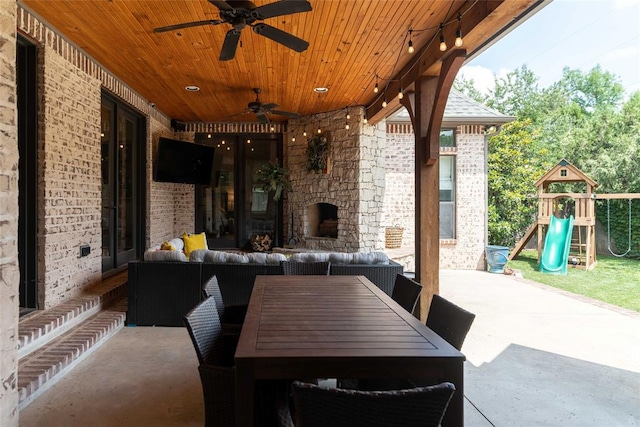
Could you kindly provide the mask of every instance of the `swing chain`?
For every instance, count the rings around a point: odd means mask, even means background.
[[[619,257],[623,257],[627,255],[631,250],[632,243],[631,232],[632,227],[631,224],[632,214],[631,216],[632,200],[630,197],[628,200],[628,247],[626,251],[622,254],[615,254],[611,248],[610,217],[610,199],[607,199],[607,247],[610,253],[614,256]]]

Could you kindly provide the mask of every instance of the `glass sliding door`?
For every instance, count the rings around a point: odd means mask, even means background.
[[[136,252],[143,239],[144,222],[143,207],[143,169],[144,131],[141,116],[121,105],[116,101],[107,97],[103,100],[101,112],[102,188],[102,248],[103,272],[117,269],[136,257]]]
[[[206,231],[209,248],[249,248],[250,238],[256,234],[270,234],[274,240],[280,242],[281,203],[273,201],[273,194],[264,192],[258,183],[258,171],[262,166],[271,162],[276,163],[281,156],[282,147],[281,139],[270,135],[247,134],[243,135],[220,135],[196,134],[196,142],[213,146],[215,150],[211,181],[209,186],[200,185],[196,187],[196,231]]]

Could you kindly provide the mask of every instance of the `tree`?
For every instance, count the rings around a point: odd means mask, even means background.
[[[545,172],[550,166],[547,162],[539,160],[548,154],[535,143],[536,132],[532,122],[528,120],[519,120],[512,123],[504,125],[501,132],[489,139],[488,172],[488,230],[490,243],[508,246],[512,246],[522,235],[526,229],[534,221],[537,207],[535,183]]]

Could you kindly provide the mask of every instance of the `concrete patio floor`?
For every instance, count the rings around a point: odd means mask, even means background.
[[[441,275],[441,295],[478,315],[462,349],[467,357],[465,369],[465,426],[640,426],[640,314],[596,302],[515,277],[476,271],[456,271],[442,270]],[[20,413],[20,425],[25,427],[38,426],[203,426],[203,413],[196,357],[186,330],[181,328],[124,328],[75,369]]]

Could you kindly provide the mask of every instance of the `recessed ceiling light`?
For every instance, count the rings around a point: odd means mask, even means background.
[[[314,92],[319,93],[324,93],[328,92],[328,88],[324,87],[317,87],[313,89]]]
[[[190,85],[185,87],[185,90],[195,92],[195,91],[199,91],[201,89],[197,86],[193,85]]]

